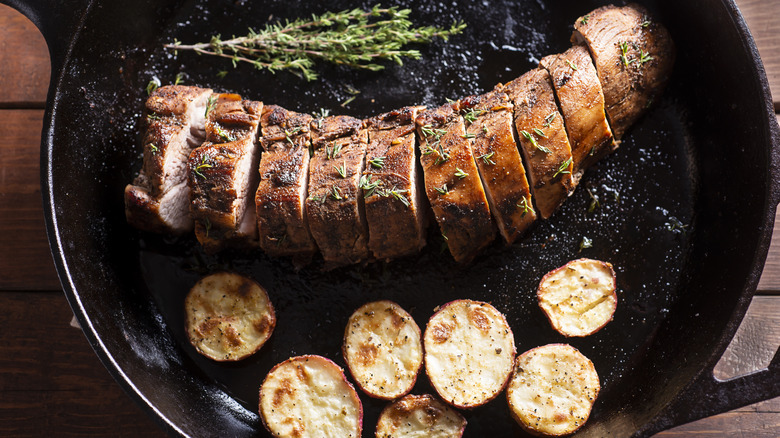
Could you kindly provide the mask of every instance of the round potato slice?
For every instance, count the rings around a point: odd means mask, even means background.
[[[529,350],[517,357],[514,373],[507,388],[507,398],[512,416],[529,433],[545,436],[560,436],[573,433],[585,423],[600,389],[599,379],[592,362],[575,348],[566,344],[550,344]]]
[[[395,399],[408,393],[414,385],[423,359],[421,336],[421,331],[411,316],[396,303],[389,301],[379,301],[364,304],[352,314],[346,327],[343,346],[343,353],[349,370],[360,388],[370,396],[383,399]]]
[[[259,350],[272,334],[276,321],[274,309],[265,290],[254,280],[235,273],[221,272],[204,277],[193,286],[185,299],[185,316],[186,330],[191,343],[199,353],[216,361],[236,361],[247,357]]]
[[[458,438],[462,437],[467,422],[460,413],[429,395],[407,395],[386,407],[381,413],[375,434],[376,438]]]
[[[498,395],[504,387],[512,371],[514,357],[516,352],[513,334],[503,315],[488,303],[469,300],[457,300],[444,305],[431,317],[425,330],[424,341],[426,372],[432,385],[443,400],[458,408],[472,408],[483,405]]]
[[[582,258],[569,263],[548,273],[542,278],[537,292],[538,304],[549,320],[555,330],[567,337],[582,337],[595,333],[612,320],[617,305],[616,284],[615,274],[611,264],[603,261]]]
[[[314,355],[306,355],[291,358],[275,366],[266,377],[260,389],[259,411],[264,425],[271,434],[280,438],[292,437],[299,438],[357,438],[361,437],[363,412],[361,402],[354,388],[347,380],[342,369],[327,358]]]

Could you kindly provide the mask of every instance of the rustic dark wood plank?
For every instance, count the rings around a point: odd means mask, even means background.
[[[35,26],[25,17],[6,5],[0,4],[0,67],[0,97],[0,108],[17,107],[43,107],[45,102],[50,73],[50,67],[48,49],[44,39]]]
[[[780,1],[772,0],[735,0],[742,13],[754,38],[766,70],[775,105],[775,110],[780,112],[780,18]]]
[[[72,314],[63,294],[59,292],[26,293],[22,292],[7,292],[0,295],[0,325],[3,329],[0,345],[0,436],[27,437],[59,436],[66,437],[164,437],[162,430],[121,390],[98,360],[81,331],[69,325]]]
[[[0,193],[0,258],[0,290],[45,290],[60,289],[60,284],[50,254],[44,223],[39,174],[39,153],[43,110],[0,110]]]

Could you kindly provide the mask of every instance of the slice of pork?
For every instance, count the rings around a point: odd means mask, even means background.
[[[575,186],[572,177],[572,154],[562,117],[558,109],[549,75],[545,69],[537,68],[498,88],[508,94],[514,105],[514,117],[517,137],[524,156],[532,188],[534,200],[541,216],[545,219],[549,218],[553,213],[573,191]]]
[[[464,121],[458,111],[457,103],[443,105],[438,108],[423,111],[416,120],[420,141],[421,163],[423,168],[425,191],[436,219],[450,251],[455,260],[460,263],[468,263],[484,248],[495,239],[496,228],[493,222],[485,193],[472,152],[471,141],[467,138]]]
[[[582,45],[576,45],[561,54],[544,57],[540,65],[549,72],[565,124],[571,146],[573,159],[573,178],[576,184],[585,170],[601,158],[614,150],[616,146],[604,109],[604,99],[600,82],[596,70],[586,47]]]
[[[244,247],[256,245],[257,237],[254,216],[253,196],[258,183],[257,167],[260,156],[257,140],[260,116],[263,106],[261,102],[243,100],[237,94],[218,94],[209,107],[207,126],[207,141],[192,152],[189,158],[189,180],[192,191],[190,209],[195,222],[195,235],[208,253],[213,253],[230,246]]]
[[[376,260],[388,260],[417,253],[425,244],[428,219],[428,204],[422,191],[419,165],[415,154],[416,142],[414,121],[418,113],[424,107],[404,107],[366,120],[369,138],[364,169],[361,181],[361,186],[365,204],[366,217],[369,229],[369,249]]]
[[[328,268],[363,262],[368,259],[368,228],[365,217],[363,198],[359,184],[362,174],[368,136],[361,120],[346,116],[334,116],[315,120],[312,124],[312,141],[313,153],[309,166],[308,197],[306,201],[306,210],[310,232],[321,252]]]
[[[307,196],[310,153],[310,126],[313,118],[309,115],[298,113],[274,105],[264,106],[261,121],[263,136],[260,140],[263,150],[259,167],[260,181],[255,198],[260,245],[266,253],[272,256],[292,256],[295,264],[300,266],[309,262],[317,249],[316,245],[309,231],[305,204]]]
[[[653,19],[643,7],[636,5],[618,7],[611,5],[599,8],[576,20],[572,37],[574,43],[587,43],[594,61],[603,89],[607,113],[616,138],[620,139],[628,129],[662,93],[670,77],[675,58],[675,47],[667,30],[658,22]]]
[[[512,244],[536,219],[526,175],[513,133],[513,104],[505,93],[494,91],[481,95],[464,98],[459,103],[466,126],[467,137],[471,138],[473,153],[492,213],[501,235],[508,244]]]
[[[163,233],[182,234],[192,230],[193,222],[189,213],[189,188],[187,184],[187,160],[192,149],[201,145],[205,137],[205,113],[212,90],[190,86],[171,85],[158,88],[151,94],[146,103],[147,130],[144,137],[143,166],[137,178],[125,188],[125,210],[128,223],[141,230]]]

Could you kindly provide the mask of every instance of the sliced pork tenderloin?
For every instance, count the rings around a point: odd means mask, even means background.
[[[471,142],[466,134],[464,119],[460,116],[457,102],[433,109],[422,111],[416,120],[420,143],[421,161],[424,177],[425,191],[443,236],[454,259],[460,263],[468,263],[484,248],[495,239],[496,229],[492,219],[488,203],[471,148]]]
[[[275,105],[264,106],[261,121],[263,136],[259,139],[264,151],[259,165],[260,181],[255,197],[260,246],[270,256],[292,256],[295,264],[300,266],[309,262],[317,249],[316,245],[309,231],[305,205],[307,197],[310,154],[310,132],[312,116],[291,111]]]
[[[597,73],[587,49],[584,45],[575,45],[562,54],[545,56],[539,64],[549,72],[561,111],[565,121],[565,125],[572,151],[573,161],[573,178],[576,184],[586,169],[616,148],[611,129],[606,118],[602,88]]]
[[[183,234],[193,230],[193,222],[189,212],[189,199],[190,189],[187,183],[187,160],[192,149],[201,145],[205,138],[205,113],[212,90],[191,86],[170,85],[158,88],[150,96],[145,104],[147,128],[143,142],[143,167],[135,180],[124,189],[126,219],[129,224],[141,230],[160,233]]]
[[[481,95],[468,97],[460,100],[459,104],[466,126],[466,136],[471,139],[473,152],[490,208],[499,230],[506,243],[511,244],[533,223],[536,218],[526,174],[513,132],[513,104],[505,93],[494,91]]]
[[[388,260],[418,253],[425,245],[428,216],[428,205],[422,190],[421,171],[416,156],[415,117],[425,107],[404,107],[366,120],[369,138],[364,169],[361,182],[369,233],[369,249],[376,260]]]
[[[514,119],[518,143],[523,154],[532,188],[535,204],[542,218],[548,219],[553,213],[574,190],[575,185],[572,179],[572,153],[562,117],[557,106],[549,74],[545,69],[537,68],[504,85],[499,85],[497,89],[507,93],[514,105]]]
[[[572,37],[574,43],[586,43],[593,58],[603,89],[607,112],[615,137],[619,140],[636,121],[662,93],[671,75],[676,54],[676,50],[670,35],[663,25],[653,19],[643,7],[634,4],[626,6],[606,6],[599,8],[576,20]]]
[[[189,159],[189,179],[191,190],[190,210],[195,221],[196,237],[207,252],[213,253],[230,246],[239,247],[249,247],[257,244],[257,235],[254,206],[254,195],[259,179],[256,170],[261,156],[257,141],[260,116],[263,106],[261,102],[243,100],[238,94],[217,94],[209,107],[206,128],[208,141],[191,152]]]
[[[312,121],[312,141],[313,153],[309,166],[308,198],[306,200],[306,212],[310,231],[325,260],[327,268],[359,263],[368,259],[368,227],[366,222],[363,198],[359,183],[362,175],[368,136],[361,120],[346,116],[333,116]]]

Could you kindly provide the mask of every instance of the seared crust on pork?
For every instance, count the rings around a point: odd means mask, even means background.
[[[620,140],[626,131],[661,94],[670,77],[675,58],[675,46],[668,32],[663,25],[653,19],[643,7],[636,5],[630,5],[621,7],[610,5],[599,8],[576,20],[572,37],[574,43],[586,42],[594,61],[603,89],[607,112],[615,137]]]
[[[314,152],[310,160],[308,194],[306,209],[310,231],[329,267],[360,263],[368,258],[368,230],[363,205],[363,197],[358,184],[362,174],[367,142],[367,131],[363,127],[362,121],[348,116],[333,116],[312,121],[312,144]]]
[[[256,245],[257,235],[253,198],[258,182],[257,167],[260,157],[257,141],[260,115],[264,104],[260,102],[243,100],[237,94],[218,94],[208,103],[207,142],[192,152],[189,158],[189,182],[192,189],[190,209],[195,222],[195,235],[207,252],[212,253],[229,246]]]
[[[467,126],[466,132],[472,141],[472,149],[493,217],[496,221],[500,233],[508,244],[512,244],[537,218],[532,202],[530,190],[518,148],[513,136],[513,104],[505,93],[493,91],[479,96],[472,96],[462,99],[459,104]]]
[[[417,253],[425,245],[426,229],[428,222],[427,201],[422,193],[420,170],[415,153],[416,139],[414,134],[415,126],[414,121],[418,113],[423,107],[404,107],[366,120],[369,138],[363,174],[361,182],[369,231],[369,249],[376,260],[387,260]]]
[[[616,148],[604,109],[604,99],[600,82],[587,48],[578,44],[561,54],[548,56],[542,59],[541,66],[547,69],[550,74],[567,130],[573,158],[573,177],[576,183],[587,168]]]
[[[515,126],[520,147],[524,155],[528,173],[533,190],[534,200],[541,216],[545,219],[549,218],[553,213],[572,192],[575,186],[571,176],[573,158],[569,142],[562,118],[555,101],[554,91],[547,70],[537,68],[498,88],[508,94],[514,105]]]
[[[470,140],[466,136],[464,120],[459,114],[457,104],[447,104],[438,108],[423,111],[416,120],[420,142],[421,162],[424,175],[425,190],[434,214],[451,254],[458,263],[468,263],[485,247],[495,239],[496,229],[491,217],[485,193],[472,152]]]
[[[205,111],[211,90],[197,87],[172,85],[158,88],[151,94],[146,103],[146,113],[147,129],[143,142],[143,167],[135,180],[125,188],[125,205],[126,217],[129,224],[141,230],[164,233],[181,234],[191,231],[194,225],[189,213],[189,199],[190,189],[187,183],[187,159],[193,148],[200,146],[205,137]]]
[[[259,166],[260,182],[255,196],[260,246],[271,256],[293,256],[297,264],[306,264],[317,249],[309,231],[305,209],[305,203],[307,196],[311,116],[290,111],[275,105],[269,105],[264,108],[261,118],[263,136],[260,140],[264,150]]]

